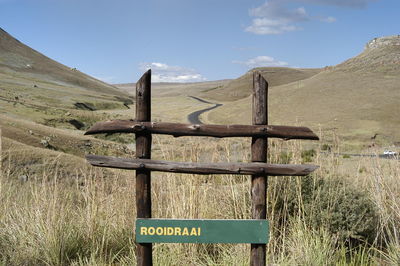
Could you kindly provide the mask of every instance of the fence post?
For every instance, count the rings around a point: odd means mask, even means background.
[[[3,159],[2,154],[2,130],[0,126],[0,179],[3,175],[2,160]]]
[[[268,124],[268,114],[267,101],[268,83],[262,76],[259,71],[253,72],[253,92],[252,103],[253,125],[264,125]],[[252,211],[252,219],[266,219],[266,202],[267,180],[267,175],[252,175],[251,189]],[[251,158],[252,162],[267,162],[267,137],[253,137],[251,147]],[[250,265],[255,266],[266,266],[266,244],[251,244],[251,250]]]
[[[137,218],[151,218],[151,174],[149,170],[145,169],[138,169],[136,172],[136,196]],[[151,121],[151,70],[148,70],[139,80],[136,85],[136,117],[137,121],[144,122]],[[136,133],[136,158],[145,159],[151,159],[151,148],[152,138],[151,134],[141,133]],[[136,243],[137,266],[147,266],[152,265],[152,243]]]

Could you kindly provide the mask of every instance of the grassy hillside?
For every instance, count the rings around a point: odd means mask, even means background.
[[[102,152],[116,152],[120,154],[128,154],[132,152],[123,145],[123,138],[119,142],[111,142],[112,138],[89,138],[83,136],[83,131],[96,121],[122,117],[122,115],[105,113],[106,110],[121,109],[128,109],[124,104],[132,104],[132,100],[129,95],[110,85],[61,64],[43,55],[20,42],[0,28],[0,127],[3,139],[3,163],[8,163],[11,170],[10,175],[17,177],[22,174],[36,175],[49,170],[42,167],[44,162],[56,158],[60,168],[68,175],[75,171],[71,165],[85,165],[86,161],[82,158],[85,153],[97,151]]]
[[[134,84],[125,84],[126,90],[118,88],[95,79],[77,70],[65,66],[43,55],[20,42],[4,31],[0,29],[0,127],[2,135],[3,147],[0,151],[3,155],[2,159],[3,165],[8,165],[10,177],[17,178],[21,176],[39,176],[45,173],[54,172],[50,167],[56,166],[65,179],[75,174],[74,165],[83,169],[89,168],[83,155],[90,153],[106,154],[124,156],[133,156],[134,137],[129,134],[104,136],[83,136],[84,130],[96,122],[112,119],[131,119],[135,117],[134,102],[134,97],[128,93],[135,93]],[[187,114],[208,106],[208,104],[190,98],[189,95],[196,95],[202,91],[218,87],[226,81],[214,81],[210,82],[187,84],[175,84],[161,83],[153,85],[153,120],[157,121],[180,122],[187,122]],[[153,156],[160,156],[156,143],[154,145]],[[44,166],[55,159],[51,166]]]
[[[394,41],[375,47],[369,47],[361,54],[339,65],[327,68],[317,74],[305,79],[277,86],[271,86],[269,92],[269,107],[270,123],[281,124],[293,124],[298,122],[303,125],[311,126],[315,131],[320,127],[325,130],[336,129],[340,137],[344,138],[348,144],[354,144],[359,148],[375,144],[389,146],[400,140],[400,119],[398,115],[400,111],[400,69],[399,65],[400,47],[397,43],[399,38],[395,37]],[[223,106],[210,112],[206,117],[207,121],[214,123],[251,123],[251,98],[243,98],[227,103]],[[241,87],[241,96],[247,96],[249,88]],[[268,80],[273,77],[266,73],[264,77]],[[376,139],[370,139],[377,133]],[[232,87],[233,92],[239,87]]]
[[[267,67],[263,68],[257,68],[250,71],[240,77],[212,90],[205,91],[200,95],[206,98],[218,101],[232,101],[241,99],[246,97],[251,94],[252,79],[252,75],[253,71],[260,71],[264,77],[268,79],[269,86],[276,86],[306,79],[320,72],[320,69],[297,69],[281,67]]]
[[[155,97],[166,97],[189,96],[187,95],[194,96],[199,96],[206,92],[218,89],[223,87],[231,81],[229,80],[217,80],[219,81],[214,81],[191,83],[152,83],[152,95]],[[125,84],[116,84],[115,86],[127,93],[134,95],[135,93],[135,83],[127,83]]]
[[[400,71],[400,35],[390,36],[380,38],[376,38],[367,43],[364,50],[361,54],[346,61],[336,66],[335,70],[339,71],[358,73],[377,73],[382,75],[382,77],[393,76],[399,75]]]
[[[57,107],[67,109],[83,108],[75,105],[78,101],[86,104],[94,109],[102,109],[119,108],[123,107],[123,103],[129,101],[129,96],[125,93],[110,85],[89,76],[75,69],[63,65],[47,57],[25,45],[14,38],[2,29],[0,29],[0,105],[6,105],[11,102],[15,108],[2,108],[8,113],[19,114],[24,116],[19,109],[40,109]],[[27,114],[32,113],[28,110]]]
[[[74,68],[67,67],[49,58],[25,45],[0,28],[0,73],[14,77],[19,77],[34,81],[35,79],[42,80],[59,85],[72,87],[77,87],[81,89],[93,91],[100,93],[120,95],[123,96],[121,92],[114,87],[101,81],[87,75]]]

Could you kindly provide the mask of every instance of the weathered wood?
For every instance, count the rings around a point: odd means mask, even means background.
[[[252,103],[253,125],[268,125],[268,112],[267,103],[268,83],[259,72],[253,72],[253,92]],[[252,219],[266,219],[266,202],[267,180],[267,174],[257,173],[252,175],[251,190],[252,212]],[[253,137],[251,147],[251,158],[252,162],[260,162],[265,163],[267,160],[267,147],[268,142],[266,137]],[[255,266],[266,265],[266,244],[251,244],[251,248],[250,265]]]
[[[318,136],[307,127],[303,127],[264,125],[216,125],[194,124],[169,123],[161,122],[140,122],[132,120],[112,120],[114,121],[101,122],[97,123],[88,130],[85,135],[104,133],[133,133],[162,134],[172,135],[176,137],[185,136],[206,136],[222,138],[225,137],[265,137],[289,139],[301,139],[318,140]]]
[[[158,160],[127,158],[121,158],[110,156],[88,155],[86,157],[90,164],[94,166],[115,168],[133,170],[140,170],[155,171],[179,173],[196,174],[230,174],[253,175],[295,176],[304,176],[309,174],[318,168],[318,166],[312,165],[275,164],[270,164],[258,162],[246,163],[203,163],[181,162],[175,162]]]
[[[2,162],[3,162],[2,158],[3,160],[2,153],[2,130],[0,126],[0,177],[2,177],[3,173]]]
[[[151,218],[151,177],[149,169],[138,169],[136,172],[136,196],[137,218]],[[136,85],[136,120],[140,122],[146,122],[151,121],[151,70],[148,70],[139,80]],[[145,132],[136,133],[136,157],[142,159],[151,159],[151,149],[152,135]],[[152,243],[137,243],[136,245],[137,265],[142,266],[147,266],[152,265]]]

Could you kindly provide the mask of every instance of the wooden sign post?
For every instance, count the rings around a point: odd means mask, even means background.
[[[137,265],[142,266],[152,265],[152,243],[251,243],[251,253],[250,264],[254,266],[266,265],[266,246],[269,236],[268,222],[266,220],[266,203],[267,175],[280,176],[286,175],[295,176],[304,176],[309,174],[319,167],[312,165],[271,164],[267,163],[267,138],[298,139],[318,140],[317,136],[308,128],[304,127],[278,126],[268,125],[267,94],[268,84],[259,72],[255,72],[253,78],[253,125],[212,125],[151,122],[151,70],[148,70],[136,84],[136,120],[117,120],[97,123],[84,134],[115,133],[136,133],[136,158],[120,158],[108,156],[86,155],[87,160],[94,166],[136,170],[136,196],[137,216],[136,227]],[[251,175],[252,220],[193,220],[151,219],[151,171],[155,171],[196,174],[244,174]],[[152,134],[165,134],[177,137],[182,136],[239,137],[251,137],[251,163],[198,163],[151,160],[151,150]]]
[[[253,112],[253,125],[268,125],[267,96],[268,84],[258,71],[253,74],[253,93],[252,97],[253,105],[252,104]],[[252,219],[266,219],[266,202],[267,180],[267,175],[257,174],[259,175],[252,175],[251,180],[251,191],[252,213]],[[267,146],[268,142],[266,137],[253,137],[251,145],[251,158],[252,162],[261,162],[265,163],[267,160]],[[250,265],[265,265],[266,261],[266,244],[255,244],[251,244],[251,250]]]
[[[143,168],[136,169],[136,198],[137,218],[151,218],[151,174],[150,170]],[[151,70],[148,70],[136,84],[136,120],[140,122],[146,122],[151,121]],[[151,159],[151,150],[152,138],[151,134],[140,132],[136,133],[136,159]],[[137,265],[152,265],[152,243],[137,243]]]

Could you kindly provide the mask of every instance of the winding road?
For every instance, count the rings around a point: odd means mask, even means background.
[[[222,104],[214,103],[209,102],[200,98],[193,96],[187,96],[198,101],[209,104],[214,104],[214,106],[199,110],[191,113],[187,116],[189,123],[194,124],[203,124],[200,119],[200,115],[203,113],[219,107],[223,105]]]

